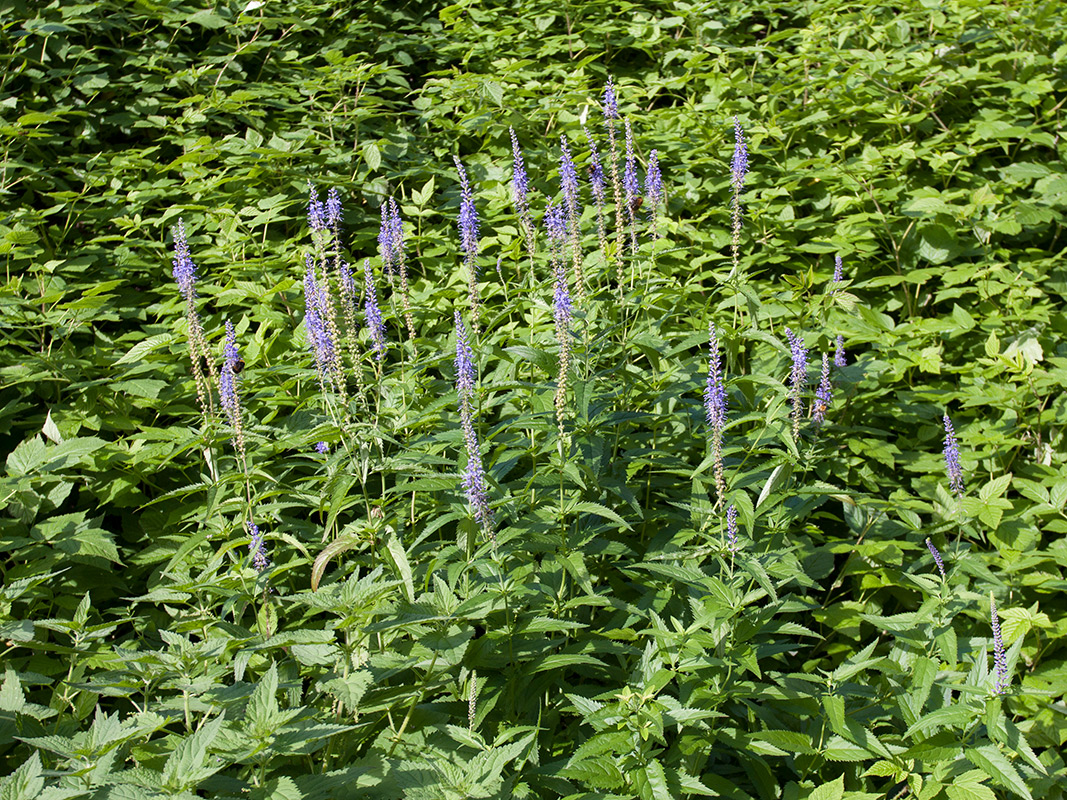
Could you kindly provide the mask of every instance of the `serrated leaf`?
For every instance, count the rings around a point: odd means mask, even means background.
[[[1033,800],[1030,791],[1014,766],[1002,752],[992,745],[985,745],[978,747],[968,748],[963,752],[969,761],[988,775],[999,784],[1027,800]]]
[[[608,519],[624,527],[628,530],[632,527],[618,513],[600,504],[592,502],[585,501],[568,506],[567,513],[591,513]]]
[[[844,780],[843,775],[839,775],[835,780],[824,783],[812,790],[808,797],[808,800],[842,800],[844,792]]]
[[[583,761],[565,766],[559,773],[563,777],[574,780],[579,780],[593,788],[598,789],[614,790],[622,788],[624,784],[623,774],[610,758],[605,757]]]
[[[982,772],[975,770],[956,777],[944,788],[949,800],[997,800],[994,792],[982,783],[984,776]]]
[[[662,766],[656,761],[651,761],[643,767],[636,768],[631,774],[634,786],[637,790],[641,800],[673,800],[669,791],[665,775]]]

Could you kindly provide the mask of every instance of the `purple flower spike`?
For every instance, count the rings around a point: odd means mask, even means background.
[[[613,120],[619,118],[617,99],[615,89],[612,78],[609,75],[603,98],[603,112],[606,119]]]
[[[733,553],[739,549],[738,540],[738,512],[735,505],[731,504],[726,511],[728,548]]]
[[[731,164],[732,180],[735,194],[740,194],[749,169],[749,160],[748,149],[744,137],[744,133],[739,120],[735,115],[734,120],[735,148]]]
[[[248,522],[247,526],[250,536],[249,549],[252,559],[252,563],[257,572],[261,573],[268,569],[270,565],[270,561],[267,556],[264,539],[257,525],[253,522]]]
[[[313,232],[320,232],[327,230],[326,212],[322,202],[319,200],[317,192],[311,181],[308,181],[309,198],[308,213],[308,222],[309,226]]]
[[[514,201],[520,216],[528,212],[528,178],[524,162],[523,155],[513,128],[509,128],[513,152],[513,172],[512,185]]]
[[[327,199],[325,206],[325,214],[327,223],[336,233],[342,220],[342,208],[340,194],[336,187],[331,187],[328,192]]]
[[[454,317],[456,332],[456,386],[459,399],[459,408],[467,458],[467,462],[462,479],[462,484],[475,520],[495,544],[495,534],[493,528],[493,515],[489,504],[485,477],[477,434],[474,427],[474,400],[477,377],[473,354],[468,335],[458,310]]]
[[[173,276],[178,285],[180,292],[187,302],[191,303],[195,297],[196,266],[191,257],[189,249],[183,220],[179,219],[177,226],[173,227],[174,248],[173,269]]]
[[[816,390],[816,401],[813,413],[813,419],[816,425],[821,425],[825,420],[825,414],[832,402],[833,396],[832,387],[830,379],[830,362],[829,355],[824,353],[822,357],[822,370],[819,384]]]
[[[995,690],[996,694],[1004,694],[1009,686],[1006,657],[999,616],[994,597],[991,591],[990,595],[991,609],[991,623],[994,641],[994,666],[996,675]]]
[[[468,334],[459,311],[455,311],[454,321],[456,333],[456,352],[455,365],[456,385],[461,410],[471,407],[475,396],[477,377],[473,353]]]
[[[953,426],[949,416],[945,413],[943,420],[945,432],[944,453],[945,464],[951,491],[959,497],[963,497],[964,489],[963,473],[961,465],[959,449]]]
[[[320,441],[315,444],[314,448],[317,453],[321,455],[327,455],[329,451],[329,445],[324,441]]]
[[[366,298],[365,299],[365,310],[366,324],[369,331],[374,351],[378,361],[382,361],[387,348],[385,336],[385,327],[378,303],[373,271],[369,259],[365,259],[364,265]]]
[[[321,383],[324,388],[329,383],[336,356],[335,344],[328,324],[327,315],[329,311],[325,294],[316,277],[313,258],[308,254],[305,259],[306,264],[304,290],[305,294],[305,327],[307,332],[308,344],[314,356]]]
[[[930,538],[926,538],[925,543],[934,560],[935,564],[943,579],[947,579],[947,577],[942,556]]]
[[[623,184],[627,206],[630,211],[630,218],[633,219],[635,204],[640,192],[640,186],[637,171],[632,130],[629,118],[625,122],[625,132],[626,154],[624,168]]]
[[[453,156],[459,175],[462,192],[458,224],[460,237],[460,247],[465,256],[465,262],[473,274],[478,253],[479,239],[479,222],[470,184],[465,170],[458,156]]]
[[[835,268],[833,276],[833,283],[840,283],[844,281],[843,272],[843,261],[841,256],[837,255],[835,258]]]
[[[573,162],[565,136],[561,136],[560,184],[569,216],[575,219],[579,206],[579,186],[577,172]]]
[[[558,245],[565,241],[566,237],[566,222],[563,208],[558,205],[549,205],[545,213],[545,223],[549,238],[553,245]]]
[[[785,331],[790,347],[792,363],[789,381],[791,399],[793,406],[792,416],[794,437],[799,436],[800,422],[803,413],[803,401],[801,396],[807,382],[807,358],[808,352],[801,337],[794,334],[790,329],[786,327]]]
[[[236,343],[236,335],[232,322],[226,320],[225,327],[226,335],[224,349],[224,360],[220,376],[220,393],[221,403],[234,430],[239,427],[240,407],[240,400],[237,388],[238,375],[243,365]]]
[[[722,378],[721,358],[719,343],[714,325],[709,325],[709,368],[706,387],[704,393],[704,402],[707,422],[715,433],[720,435],[725,427],[728,399],[727,393]]]
[[[588,130],[585,130],[586,138],[589,144],[590,152],[590,172],[589,170],[591,189],[598,208],[601,210],[606,200],[605,183],[605,177],[597,148]]]
[[[658,159],[658,151],[652,150],[649,157],[645,183],[645,192],[646,202],[648,202],[650,214],[654,213],[654,209],[663,201],[663,192],[662,179]]]
[[[834,359],[834,367],[842,368],[847,365],[846,354],[844,346],[844,339],[843,335],[837,335],[835,344],[836,344]]]

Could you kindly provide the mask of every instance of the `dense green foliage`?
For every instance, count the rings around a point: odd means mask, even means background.
[[[1066,211],[1067,7],[1058,2],[744,3],[410,3],[0,0],[0,251],[4,264],[0,361],[0,573],[0,799],[189,797],[316,798],[726,798],[772,800],[1064,798],[1067,731],[1067,441],[1067,276],[1061,239]],[[376,273],[390,348],[379,362],[364,326],[351,327],[345,385],[323,390],[308,343],[304,291],[309,181],[343,197],[342,245],[362,291],[364,257]],[[610,75],[634,132],[641,174],[656,149],[667,193],[654,241],[644,206],[636,255],[599,244],[584,124],[609,158],[601,98]],[[569,383],[560,393],[552,259],[541,221],[548,201],[560,202],[560,136],[567,137],[582,181],[584,298],[573,270]],[[479,377],[472,408],[495,519],[494,540],[476,522],[460,481],[469,464],[455,388],[456,310],[468,324]],[[193,372],[220,373],[226,321],[237,333],[246,468],[214,391],[203,413]],[[394,196],[406,225],[413,339],[408,335],[400,280],[386,283],[377,249],[381,204]],[[213,356],[193,364],[187,308],[171,275],[174,227],[182,218],[199,274],[195,307]],[[705,419],[709,323],[720,336],[728,401],[720,504],[714,438]],[[456,227],[461,197],[454,155],[466,166],[483,229],[474,307]],[[539,238],[531,259],[512,200],[511,126],[524,150]],[[821,426],[813,420],[820,358],[841,335],[848,353]],[[731,243],[735,114],[750,143],[736,263]],[[788,327],[812,350],[802,416],[792,416]],[[953,495],[943,455],[945,413],[955,423],[966,488]],[[1008,689],[997,692],[991,601],[1007,647]],[[258,570],[250,552],[249,520],[263,532],[270,567]],[[729,505],[740,518],[736,543],[725,530]],[[836,254],[844,259],[844,282],[831,282]],[[926,540],[945,556],[941,578]]]

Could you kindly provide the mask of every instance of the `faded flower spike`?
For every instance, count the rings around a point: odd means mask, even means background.
[[[945,465],[951,491],[959,497],[963,496],[964,490],[963,473],[960,461],[959,447],[951,420],[946,413],[943,418],[945,434],[944,451]]]
[[[247,526],[250,536],[249,549],[252,559],[252,563],[257,572],[261,573],[268,569],[270,565],[270,561],[267,556],[264,539],[257,525],[253,522],[248,522]]]
[[[832,387],[830,379],[830,362],[829,355],[825,353],[822,356],[822,368],[820,381],[816,390],[816,401],[813,412],[813,419],[816,425],[821,425],[825,420],[825,414],[832,402],[833,396]]]
[[[991,611],[991,624],[993,632],[994,646],[994,667],[996,675],[995,690],[997,694],[1004,694],[1009,685],[1006,657],[999,616],[994,597],[991,591],[990,595]]]
[[[925,543],[934,560],[935,564],[943,579],[947,579],[946,573],[942,557],[940,553],[930,538],[926,538]]]

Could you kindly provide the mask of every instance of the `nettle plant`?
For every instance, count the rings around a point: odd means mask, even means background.
[[[72,619],[40,622],[63,642],[72,662],[64,695],[49,707],[31,704],[13,670],[3,683],[3,708],[32,755],[3,785],[1,797],[404,797],[877,798],[987,800],[1002,795],[1054,797],[1058,756],[1028,746],[1018,673],[1024,637],[1005,637],[996,601],[1009,595],[977,553],[974,515],[1003,493],[986,484],[976,507],[965,486],[967,458],[945,409],[929,409],[931,427],[943,416],[946,486],[925,507],[880,495],[844,465],[845,438],[868,377],[865,355],[849,363],[845,333],[857,301],[840,256],[818,290],[813,275],[793,292],[763,292],[742,258],[749,149],[737,118],[729,180],[732,238],[715,286],[690,286],[674,278],[688,253],[671,245],[671,206],[657,151],[643,152],[609,82],[599,124],[561,134],[554,176],[533,185],[520,139],[512,129],[510,181],[479,180],[485,160],[455,157],[459,190],[443,202],[457,220],[458,268],[442,279],[414,278],[415,260],[454,254],[404,220],[434,202],[436,183],[383,200],[376,255],[348,250],[340,189],[309,193],[310,244],[299,259],[304,321],[279,333],[279,320],[228,319],[220,332],[205,329],[194,243],[183,221],[175,226],[173,273],[182,307],[192,378],[180,436],[185,483],[153,501],[171,528],[146,563],[157,565],[143,595],[130,601],[135,634],[110,642],[114,621],[97,622],[88,597]],[[867,570],[872,544],[893,549],[903,566],[891,584]]]

